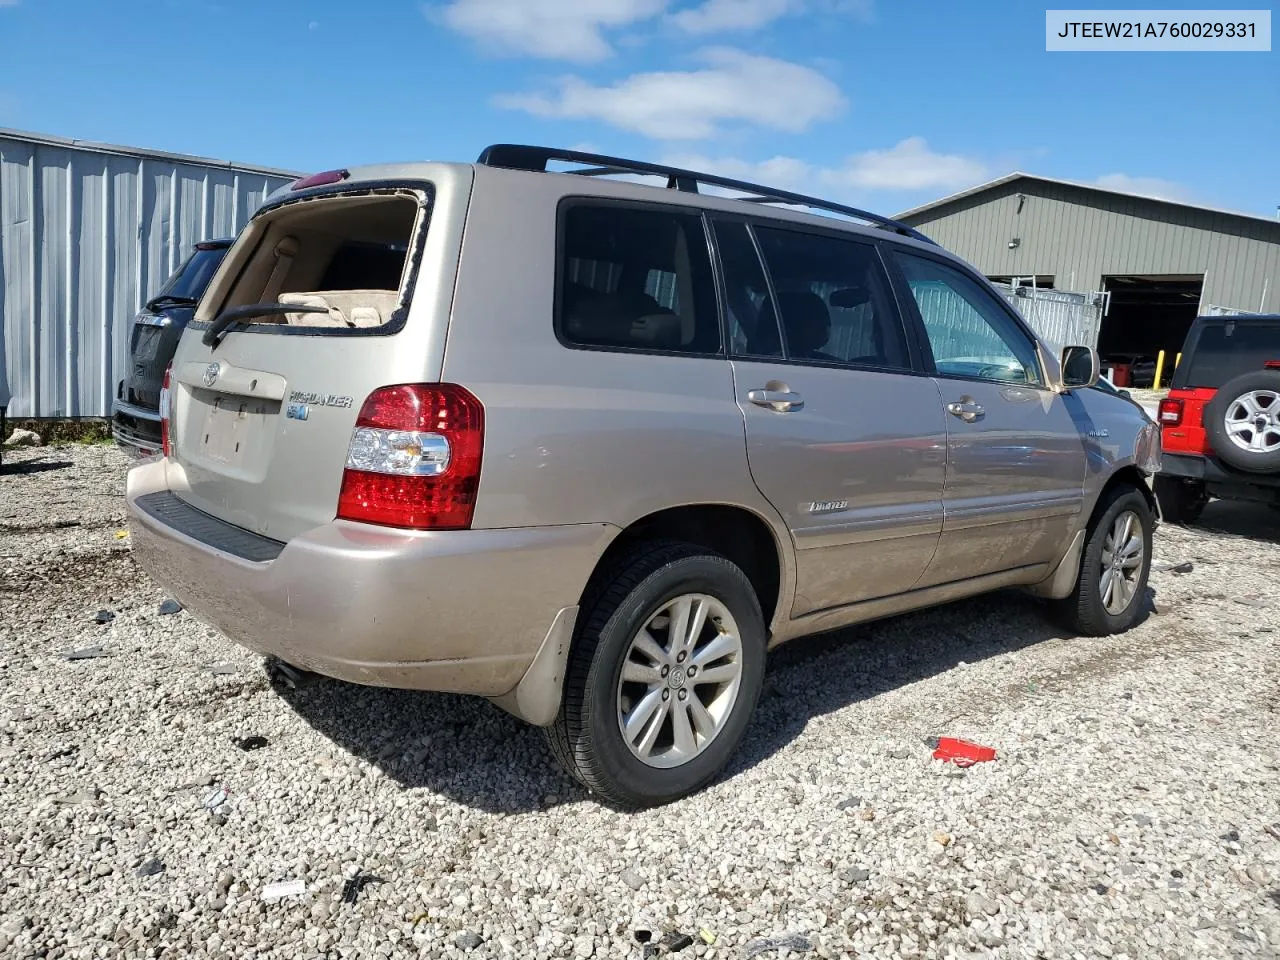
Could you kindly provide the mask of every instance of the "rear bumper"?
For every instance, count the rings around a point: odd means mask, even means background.
[[[1166,450],[1163,455],[1160,476],[1188,480],[1204,481],[1212,495],[1226,498],[1274,502],[1280,495],[1280,474],[1246,474],[1223,466],[1216,458],[1196,455],[1171,453]]]
[[[134,457],[149,457],[161,451],[161,419],[158,411],[117,400],[113,401],[112,420],[112,435],[117,445]]]
[[[242,541],[257,536],[246,531],[228,539],[226,525],[172,499],[163,520],[138,503],[141,498],[166,490],[166,461],[156,459],[130,469],[127,491],[134,554],[141,567],[192,613],[241,645],[312,671],[356,683],[500,697],[519,684],[562,611],[575,606],[595,564],[616,531],[602,524],[531,528],[410,533],[336,520],[270,549],[249,550]],[[237,554],[275,557],[263,563]]]

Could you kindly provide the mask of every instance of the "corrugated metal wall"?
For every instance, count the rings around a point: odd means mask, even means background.
[[[93,417],[109,415],[119,371],[125,367],[132,317],[201,239],[235,234],[268,193],[290,180],[290,174],[114,147],[102,147],[0,130],[0,386],[0,400],[9,391],[9,417]]]
[[[1266,290],[1269,310],[1280,310],[1280,223],[1113,194],[1023,178],[903,219],[991,276],[1053,275],[1057,287],[1077,291],[1100,290],[1104,275],[1205,275],[1203,301],[1256,312]],[[1016,238],[1020,245],[1010,250],[1009,243]]]

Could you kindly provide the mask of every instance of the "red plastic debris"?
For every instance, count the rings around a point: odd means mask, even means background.
[[[968,767],[980,762],[992,761],[996,759],[996,752],[993,748],[955,738],[945,737],[940,737],[932,755],[934,759],[951,762],[960,767]]]

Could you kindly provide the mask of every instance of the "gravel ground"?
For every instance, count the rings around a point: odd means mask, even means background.
[[[1280,615],[1280,514],[1233,504],[1211,504],[1199,529],[1161,528],[1151,616],[1123,638],[1067,638],[1030,598],[999,595],[794,644],[777,653],[758,717],[732,770],[707,792],[668,808],[628,816],[597,804],[555,770],[538,734],[480,700],[362,688],[321,679],[295,690],[184,612],[161,616],[162,594],[133,568],[123,519],[124,457],[103,445],[8,452],[0,479],[0,949],[4,957],[640,957],[635,929],[693,936],[674,956],[748,957],[779,936],[799,955],[889,957],[1280,957]],[[999,760],[962,770],[932,760],[923,738],[942,733],[977,739],[1000,750]],[[268,884],[292,881],[304,891],[267,901]],[[66,652],[90,648],[106,655],[67,661]]]

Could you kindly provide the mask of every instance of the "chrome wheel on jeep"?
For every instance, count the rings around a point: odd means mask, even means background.
[[[664,768],[681,764],[702,752],[717,737],[736,700],[742,675],[742,646],[736,621],[725,605],[712,596],[686,593],[663,605],[635,635],[623,663],[618,693],[618,721],[624,740],[633,755],[649,766]]]
[[[1214,453],[1228,465],[1249,474],[1272,474],[1280,472],[1280,369],[1269,368],[1247,372],[1225,382],[1204,408],[1204,424],[1207,438]]]
[[[1280,392],[1256,388],[1237,397],[1229,404],[1224,417],[1226,432],[1231,442],[1242,450],[1254,453],[1269,453],[1280,450]]]

